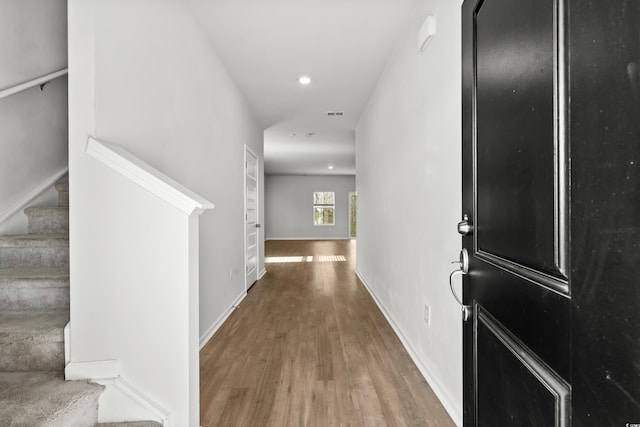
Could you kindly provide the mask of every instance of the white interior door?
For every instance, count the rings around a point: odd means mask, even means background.
[[[245,276],[245,286],[248,290],[257,280],[259,230],[260,226],[258,219],[258,161],[257,157],[249,148],[245,146]]]

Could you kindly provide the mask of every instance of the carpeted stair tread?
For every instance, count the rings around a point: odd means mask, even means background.
[[[69,190],[69,182],[67,181],[63,181],[65,182],[59,182],[55,184],[55,187],[56,191],[61,192],[68,192]]]
[[[62,311],[43,312],[35,311],[9,312],[0,312],[0,371],[4,372],[21,371],[51,371],[64,369],[64,328],[70,318],[68,310]]]
[[[43,342],[54,342],[63,341],[64,335],[64,328],[69,320],[69,313],[67,309],[62,311],[38,312],[30,312],[26,311],[16,312],[8,312],[0,313],[0,344],[25,340]]]
[[[67,233],[62,234],[29,234],[2,236],[0,238],[0,268],[38,268],[51,267],[56,268],[67,267],[69,264],[69,237]]]
[[[60,233],[58,234],[28,234],[14,235],[0,236],[0,248],[7,247],[7,248],[14,247],[44,247],[69,246],[69,236],[66,234]]]
[[[56,183],[55,188],[58,193],[58,206],[62,206],[67,207],[69,206],[69,185],[68,180],[64,182]]]
[[[7,286],[18,288],[23,287],[36,287],[40,288],[57,287],[69,287],[69,279],[70,277],[68,268],[6,268],[0,270],[0,287]]]
[[[62,372],[0,372],[0,426],[5,427],[32,426],[63,427],[92,427],[96,423],[98,399],[103,387],[96,384],[91,384],[84,381],[65,381]]]
[[[61,206],[34,206],[32,207],[28,207],[24,209],[24,213],[29,216],[30,215],[57,215],[66,213],[69,211],[69,207]]]
[[[15,311],[46,311],[69,310],[69,287],[70,278],[68,268],[5,268],[0,270],[0,312]]]

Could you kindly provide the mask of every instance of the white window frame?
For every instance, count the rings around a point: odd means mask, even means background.
[[[312,195],[312,221],[314,226],[335,226],[336,220],[336,206],[335,204],[336,200],[335,191],[314,191]],[[316,207],[329,208],[333,208],[333,223],[329,224],[316,224],[315,215]],[[315,193],[333,193],[333,198],[334,204],[318,204],[314,203],[315,197]]]

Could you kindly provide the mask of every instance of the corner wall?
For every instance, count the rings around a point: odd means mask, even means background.
[[[349,192],[355,192],[356,185],[354,176],[291,176],[269,175],[265,177],[265,215],[266,219],[265,230],[268,239],[349,239]],[[335,191],[335,226],[313,226],[313,191]]]
[[[462,419],[462,354],[461,313],[449,290],[448,275],[454,268],[450,261],[458,259],[461,242],[456,230],[461,210],[461,76],[460,1],[434,0],[422,2],[407,27],[408,31],[382,75],[356,131],[358,211],[357,271],[389,319],[428,381],[454,420],[460,426]],[[422,53],[416,47],[417,32],[422,22],[429,13],[437,16],[437,33]],[[430,326],[424,322],[424,305],[430,306]]]

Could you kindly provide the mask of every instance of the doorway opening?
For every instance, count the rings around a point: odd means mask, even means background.
[[[353,192],[349,192],[349,236],[351,239],[355,239],[357,235],[357,193]]]

